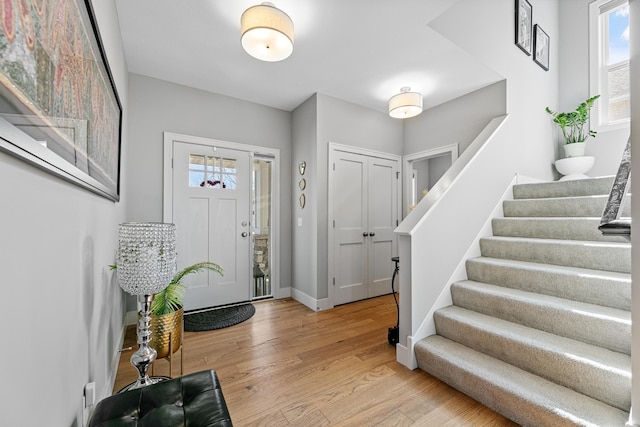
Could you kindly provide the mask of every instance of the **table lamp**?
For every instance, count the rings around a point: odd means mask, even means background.
[[[119,244],[116,263],[117,267],[117,277],[120,287],[128,293],[137,296],[138,313],[137,340],[139,348],[131,357],[131,363],[139,372],[138,380],[122,389],[124,391],[135,389],[159,382],[162,378],[150,378],[147,373],[149,367],[156,357],[156,350],[149,346],[151,339],[151,333],[149,328],[150,318],[150,307],[154,295],[168,286],[175,273],[176,268],[175,231],[175,225],[164,223],[125,223],[119,225]]]

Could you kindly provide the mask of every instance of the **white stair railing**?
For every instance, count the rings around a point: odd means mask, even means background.
[[[495,118],[485,127],[428,193],[396,229],[399,239],[400,273],[399,289],[400,297],[400,326],[399,341],[396,347],[397,361],[413,370],[417,367],[413,347],[415,342],[435,332],[433,313],[436,309],[451,304],[449,289],[452,282],[465,277],[456,277],[464,273],[463,262],[473,244],[486,227],[487,221],[511,184],[516,173],[513,164],[503,161],[513,142],[498,131],[506,123],[508,115]]]

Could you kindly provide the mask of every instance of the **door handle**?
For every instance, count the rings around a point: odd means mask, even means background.
[[[375,235],[375,232],[372,232],[368,234],[372,237],[376,236]]]
[[[241,235],[243,237],[247,237],[248,235],[248,233],[246,232],[242,232]]]
[[[365,237],[366,237],[370,234],[368,232],[364,232],[361,234]]]

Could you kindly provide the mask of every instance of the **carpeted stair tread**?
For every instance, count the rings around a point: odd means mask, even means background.
[[[453,305],[551,333],[626,354],[630,354],[631,330],[631,313],[627,311],[555,297],[466,280],[454,283],[451,288]]]
[[[493,236],[523,237],[568,240],[610,241],[615,242],[628,242],[624,237],[618,236],[604,236],[598,228],[601,220],[600,217],[511,217],[507,218],[496,218],[492,220]]]
[[[545,332],[455,306],[450,306],[435,312],[435,321],[437,334],[549,380],[624,410],[628,410],[631,404],[631,363],[630,356]]]
[[[593,195],[591,196],[586,196],[559,198],[528,199],[506,200],[503,203],[504,217],[601,217],[608,199],[608,195]],[[630,203],[625,203],[620,216],[630,217]]]
[[[614,176],[608,176],[583,180],[544,182],[538,183],[518,184],[513,186],[513,194],[515,199],[549,198],[554,197],[569,197],[599,195],[609,195],[614,181]]]
[[[552,296],[625,310],[631,310],[631,274],[581,268],[486,257],[478,257],[466,260],[467,276],[470,280]]]
[[[508,237],[492,236],[480,239],[480,248],[482,256],[497,258],[509,259],[584,268],[590,268],[608,271],[615,271],[625,273],[631,273],[631,243],[609,242],[591,242],[567,240],[558,240]]]
[[[530,373],[504,362],[437,335],[433,335],[418,342],[415,347],[417,361],[420,368],[523,426],[531,426],[540,427],[565,425],[594,426],[624,426],[630,414],[621,410]]]

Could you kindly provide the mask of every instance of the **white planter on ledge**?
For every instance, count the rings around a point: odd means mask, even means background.
[[[586,174],[593,166],[595,158],[592,156],[583,156],[579,157],[569,157],[555,161],[555,166],[560,174],[565,175],[559,180],[561,181],[590,178]]]
[[[580,157],[584,156],[586,147],[586,142],[575,143],[567,144],[563,145],[564,150],[565,154],[565,157]]]

